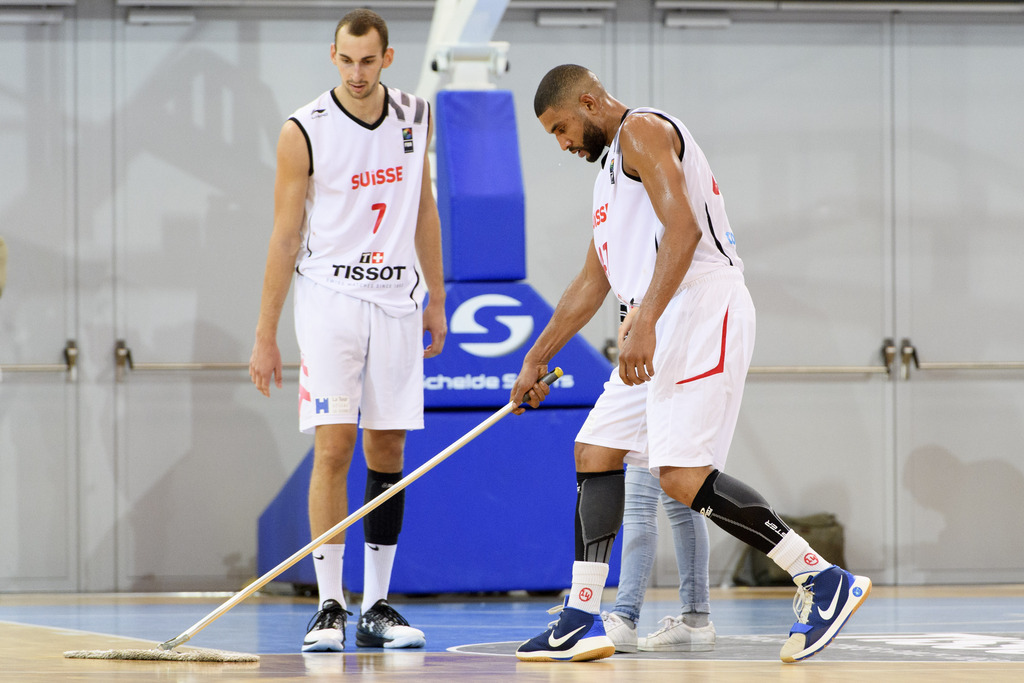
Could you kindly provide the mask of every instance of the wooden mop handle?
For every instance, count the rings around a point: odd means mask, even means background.
[[[514,401],[510,402],[411,473],[364,505],[327,531],[322,534],[265,574],[255,580],[197,623],[176,637],[157,646],[162,650],[170,650],[188,641],[196,634],[238,604],[243,601],[314,550],[342,531],[371,512],[482,433],[517,407]],[[563,374],[561,368],[557,368],[540,379],[550,386]]]

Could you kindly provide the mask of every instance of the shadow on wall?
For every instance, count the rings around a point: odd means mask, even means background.
[[[1020,569],[1022,559],[1021,550],[1010,551],[1017,543],[1007,543],[1005,538],[994,537],[986,520],[1003,520],[998,527],[1013,523],[1004,520],[1024,520],[1024,473],[1007,460],[991,459],[967,463],[949,451],[937,445],[927,445],[914,450],[908,459],[901,482],[919,507],[933,512],[912,511],[913,536],[933,538],[931,543],[916,543],[905,550],[909,556],[907,564],[921,571],[927,582],[928,570],[961,570],[982,565],[992,569]],[[943,574],[936,579],[949,580]]]
[[[289,474],[292,453],[278,453],[278,442],[270,422],[283,413],[291,417],[295,399],[294,385],[274,392],[271,404],[252,387],[245,372],[229,371],[188,375],[141,373],[131,376],[124,386],[129,411],[161,416],[159,420],[128,420],[125,430],[124,453],[120,455],[120,497],[129,503],[121,519],[127,523],[122,546],[125,589],[133,591],[180,590],[235,590],[254,573],[256,522],[263,508]],[[228,332],[202,323],[193,333],[205,343],[232,336]],[[295,458],[302,457],[302,450],[296,448]]]

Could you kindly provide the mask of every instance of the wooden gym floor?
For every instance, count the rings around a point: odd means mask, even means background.
[[[790,589],[715,589],[712,593],[712,618],[718,634],[716,650],[708,653],[641,653],[585,663],[521,663],[512,655],[518,643],[542,631],[550,618],[544,610],[560,601],[558,596],[532,598],[522,594],[487,596],[394,597],[393,602],[411,623],[427,633],[427,647],[420,650],[386,651],[354,648],[354,619],[348,624],[349,651],[343,654],[302,655],[297,649],[316,604],[311,598],[260,594],[241,604],[195,636],[182,650],[191,646],[259,654],[260,663],[247,664],[83,660],[63,658],[63,651],[150,648],[183,632],[223,602],[229,595],[150,595],[0,594],[0,681],[183,681],[274,681],[359,679],[381,681],[544,681],[600,683],[605,681],[848,682],[1024,681],[1024,585],[1009,586],[875,587],[870,598],[828,649],[801,664],[783,664],[776,657],[793,620]],[[639,625],[642,634],[655,630],[660,617],[678,612],[678,598],[672,589],[651,589]],[[614,603],[614,588],[603,596],[606,610]]]

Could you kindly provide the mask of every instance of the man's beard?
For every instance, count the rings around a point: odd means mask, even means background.
[[[587,153],[586,160],[592,163],[597,161],[602,154],[606,146],[604,134],[602,130],[588,120],[584,120],[583,125],[583,138],[581,148]]]

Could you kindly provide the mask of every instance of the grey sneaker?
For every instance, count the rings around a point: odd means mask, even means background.
[[[307,626],[307,634],[304,639],[302,647],[302,652],[339,652],[344,650],[347,616],[353,615],[341,607],[340,603],[332,599],[327,599]]]
[[[617,614],[604,611],[601,614],[606,634],[615,646],[615,651],[623,653],[637,653],[637,636],[636,627],[630,623],[628,619],[624,618]]]
[[[425,637],[423,632],[410,626],[407,621],[384,599],[380,599],[368,610],[362,614],[358,622],[356,633],[356,645],[362,647],[409,648],[423,647],[425,643]]]
[[[638,647],[640,651],[665,651],[698,652],[714,650],[716,633],[713,624],[709,622],[707,626],[700,628],[694,628],[684,623],[682,616],[666,616],[659,622],[663,627],[646,637],[638,639]]]

